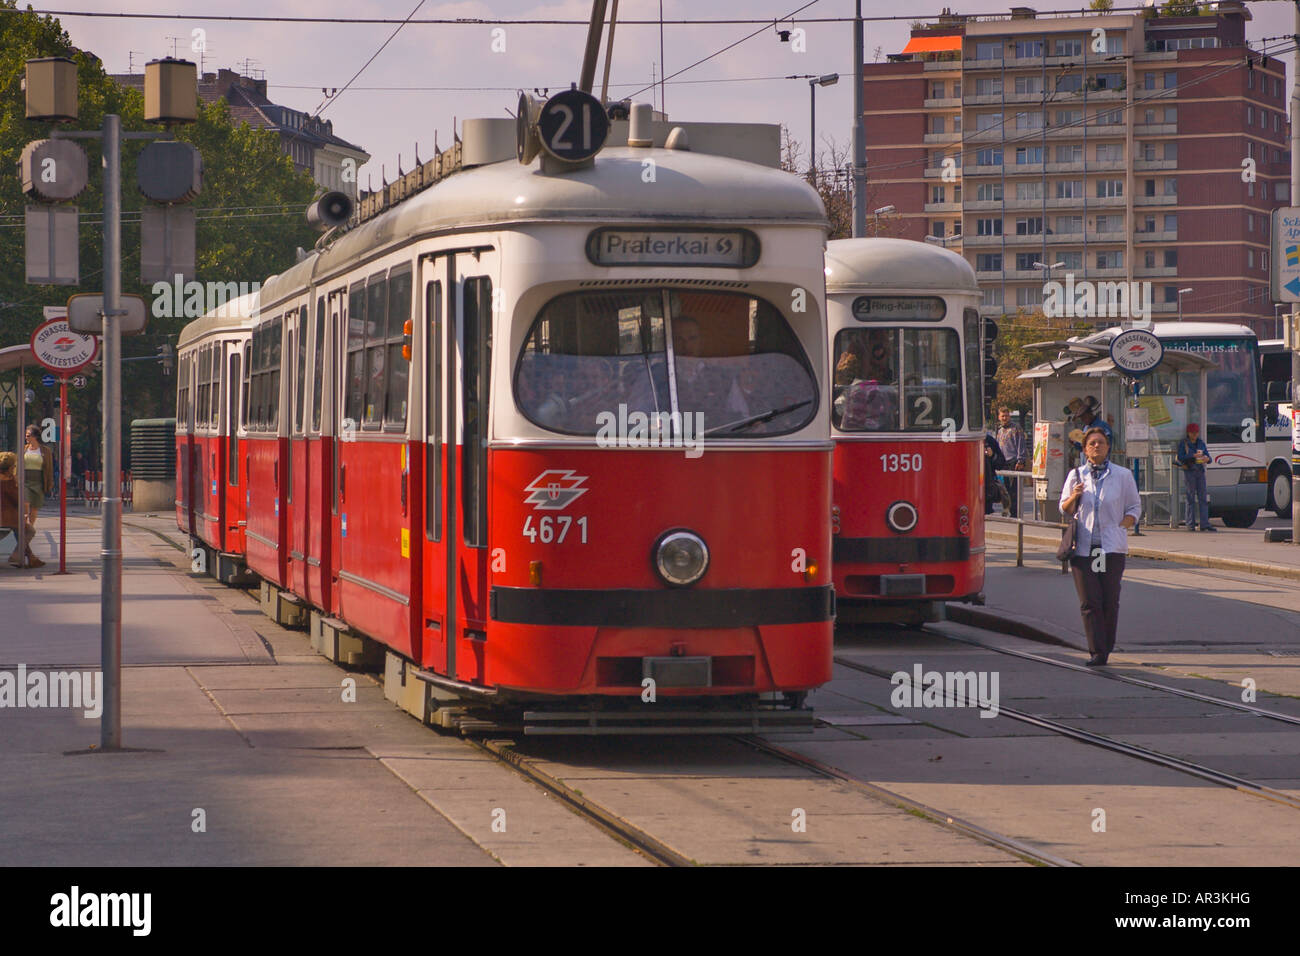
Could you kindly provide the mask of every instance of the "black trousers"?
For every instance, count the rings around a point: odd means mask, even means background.
[[[1104,553],[1104,571],[1093,571],[1094,557],[1071,557],[1070,562],[1073,578],[1080,601],[1081,614],[1090,653],[1095,657],[1107,658],[1114,648],[1117,634],[1119,598],[1126,557],[1124,553]]]

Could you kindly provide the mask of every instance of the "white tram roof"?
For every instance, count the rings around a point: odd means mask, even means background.
[[[229,300],[226,304],[189,323],[183,328],[177,343],[178,350],[204,337],[217,333],[251,328],[257,319],[260,302],[260,289]]]
[[[825,209],[817,192],[795,175],[755,163],[680,149],[613,147],[602,150],[591,165],[559,173],[542,173],[538,160],[526,166],[512,159],[462,170],[411,197],[390,210],[346,232],[327,247],[263,284],[263,299],[270,304],[305,288],[309,282],[335,273],[408,238],[443,230],[489,228],[508,223],[568,222],[587,220],[616,223],[683,224],[715,222],[729,224],[806,224],[828,228]],[[646,160],[654,160],[656,181],[647,185],[642,179]]]
[[[890,238],[857,238],[827,242],[826,263],[826,283],[828,293],[843,292],[891,291],[980,293],[974,270],[962,256],[943,248],[919,241]]]

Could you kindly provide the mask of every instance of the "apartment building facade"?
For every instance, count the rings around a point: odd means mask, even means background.
[[[1091,280],[1099,285],[1098,325],[1114,324],[1113,282],[1150,283],[1152,318],[1236,322],[1273,336],[1276,311],[1269,292],[1270,211],[1289,204],[1290,153],[1284,64],[1244,43],[1249,11],[1241,3],[1222,3],[1203,16],[1043,15],[1024,7],[996,17],[948,15],[915,30],[904,52],[865,67],[867,166],[876,201],[894,205],[900,218],[892,233],[919,240],[932,235],[965,256],[975,269],[984,294],[983,313],[994,316],[1042,306],[1046,281]]]

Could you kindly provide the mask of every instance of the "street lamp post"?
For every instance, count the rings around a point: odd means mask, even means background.
[[[838,83],[839,73],[834,73],[809,78],[810,96],[810,170],[814,187],[816,188],[816,106],[815,94],[818,86],[826,87]]]
[[[1194,288],[1188,288],[1177,289],[1178,303],[1178,321],[1181,322],[1183,318],[1182,303],[1182,298],[1184,294],[1193,292]]]
[[[872,211],[873,225],[873,236],[878,236],[878,220],[880,216],[896,212],[896,208],[893,204],[880,207]]]
[[[928,235],[924,237],[924,241],[928,243],[938,245],[945,248],[949,242],[957,241],[961,239],[961,234],[953,234],[946,236],[938,236]]]

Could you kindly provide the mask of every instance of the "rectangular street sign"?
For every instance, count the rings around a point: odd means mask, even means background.
[[[1274,302],[1300,302],[1300,207],[1280,207],[1272,211],[1272,255],[1270,264],[1271,294]]]

